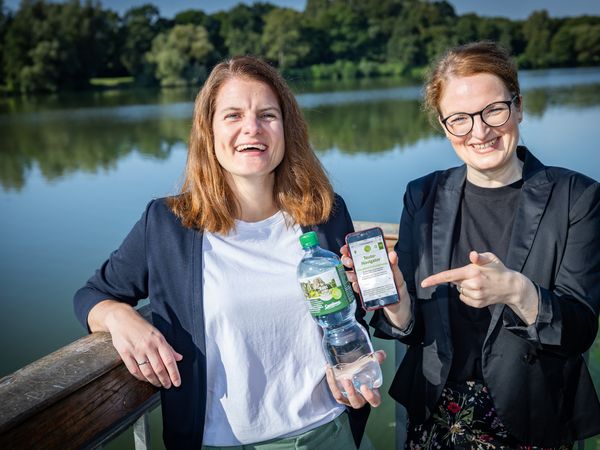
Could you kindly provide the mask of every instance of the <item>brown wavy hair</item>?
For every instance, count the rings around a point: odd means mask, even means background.
[[[482,41],[459,46],[448,49],[438,60],[434,62],[428,72],[424,88],[424,99],[423,106],[433,124],[440,126],[438,120],[440,116],[439,105],[447,80],[453,76],[460,77],[474,75],[480,73],[487,73],[492,74],[500,78],[510,93],[520,97],[520,89],[517,71],[517,65],[506,49],[496,43],[489,41]]]
[[[321,164],[309,143],[307,123],[291,90],[280,74],[270,65],[256,57],[242,56],[228,59],[215,66],[196,98],[184,178],[180,193],[169,200],[171,209],[181,220],[184,226],[225,234],[233,229],[240,210],[238,202],[226,179],[225,172],[216,158],[214,147],[213,121],[216,99],[220,88],[228,79],[237,78],[260,81],[268,85],[277,96],[282,114],[285,142],[285,152],[282,160],[275,170],[274,197],[279,209],[289,214],[296,224],[307,226],[325,222],[330,215],[334,201],[333,189]]]

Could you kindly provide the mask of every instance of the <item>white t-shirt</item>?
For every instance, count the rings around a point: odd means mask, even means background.
[[[203,239],[203,284],[207,364],[207,405],[203,445],[225,446],[254,443],[279,437],[294,436],[329,422],[342,413],[345,409],[333,399],[325,379],[326,362],[321,345],[321,335],[319,327],[311,317],[296,278],[296,267],[303,254],[298,239],[302,232],[298,226],[287,227],[283,212],[279,212],[268,219],[254,223],[236,221],[235,230],[226,236],[205,232]]]

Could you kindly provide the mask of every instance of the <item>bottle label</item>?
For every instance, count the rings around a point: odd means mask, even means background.
[[[314,316],[319,316],[336,312],[345,308],[355,299],[350,284],[347,279],[343,265],[340,263],[336,267],[326,271],[318,275],[299,279],[300,285],[306,300],[309,302],[309,312]]]

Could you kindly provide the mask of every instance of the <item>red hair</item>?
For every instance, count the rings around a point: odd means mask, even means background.
[[[440,114],[439,105],[447,80],[451,77],[471,76],[480,73],[488,73],[496,76],[501,79],[508,91],[513,95],[521,96],[516,63],[504,48],[493,42],[476,42],[448,49],[432,66],[426,79],[424,91],[424,109],[430,113],[432,120],[436,123]]]
[[[259,81],[268,85],[277,96],[282,113],[285,141],[284,158],[275,170],[274,197],[279,209],[289,214],[296,224],[307,226],[325,222],[330,215],[334,200],[333,189],[321,164],[309,143],[307,124],[293,94],[285,81],[275,69],[265,62],[255,57],[245,56],[231,58],[215,66],[196,98],[184,180],[180,194],[170,199],[170,208],[181,219],[184,226],[225,234],[234,228],[235,218],[239,216],[239,208],[237,200],[225,177],[225,172],[216,158],[212,125],[218,91],[225,81],[236,77]]]

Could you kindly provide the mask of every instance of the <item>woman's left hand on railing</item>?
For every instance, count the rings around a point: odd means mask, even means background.
[[[121,357],[130,373],[139,380],[146,381],[157,387],[169,388],[173,386],[180,387],[181,379],[176,362],[183,360],[183,356],[174,350],[161,333],[132,307],[127,304],[113,300],[106,300],[97,304],[89,313],[88,320],[91,331],[110,331],[113,345]]]

